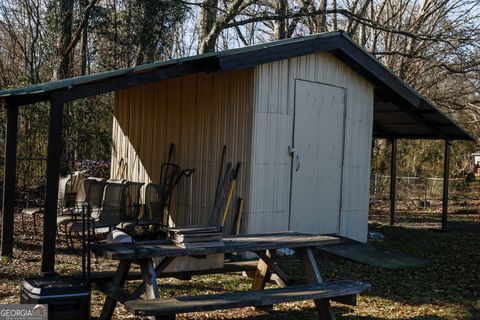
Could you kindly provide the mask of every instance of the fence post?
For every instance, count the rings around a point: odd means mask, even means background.
[[[390,177],[390,225],[393,226],[395,221],[395,215],[396,193],[396,171],[397,149],[397,141],[394,137],[391,140],[391,163],[390,170],[391,168]]]
[[[448,198],[449,176],[450,154],[450,146],[451,146],[449,141],[445,140],[444,168],[443,181],[443,188],[442,211],[442,231],[447,231],[448,229]]]
[[[427,201],[428,185],[428,178],[425,178],[424,181],[425,181],[424,194],[424,203],[423,205],[425,211],[427,207]]]

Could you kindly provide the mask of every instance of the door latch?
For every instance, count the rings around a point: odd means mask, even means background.
[[[296,162],[295,167],[295,171],[298,171],[300,167],[300,160],[299,155],[297,151],[294,147],[290,146],[288,146],[288,151],[290,156],[294,157],[294,161]]]
[[[288,146],[288,152],[290,156],[292,156],[296,153],[296,149],[294,147],[290,146]]]

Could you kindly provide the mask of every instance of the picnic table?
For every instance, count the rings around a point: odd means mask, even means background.
[[[169,240],[95,245],[90,249],[97,255],[109,259],[118,260],[118,266],[112,281],[100,288],[107,296],[99,319],[110,319],[118,302],[122,303],[132,314],[140,316],[153,316],[157,319],[175,319],[175,315],[179,313],[209,311],[250,306],[268,308],[277,303],[307,300],[314,300],[320,319],[336,319],[330,304],[330,300],[352,305],[356,305],[356,298],[359,293],[369,289],[370,285],[359,281],[349,280],[323,282],[312,251],[314,247],[322,246],[341,242],[338,237],[287,232],[233,236],[223,239],[223,244],[192,248],[184,248],[171,244]],[[212,253],[253,252],[259,257],[251,291],[204,295],[175,297],[160,299],[160,290],[157,279],[176,257],[188,256],[202,258]],[[276,260],[276,250],[282,248],[293,249],[301,262],[306,280],[306,284],[293,279],[284,272]],[[140,266],[142,282],[132,293],[123,288],[133,263]],[[282,284],[280,288],[264,289],[272,273],[276,274]],[[154,259],[163,258],[155,267]]]

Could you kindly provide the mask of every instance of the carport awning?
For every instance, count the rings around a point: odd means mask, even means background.
[[[416,139],[434,139],[457,140],[474,140],[466,131],[438,109],[425,105],[417,110],[411,110],[402,108],[392,101],[386,101],[375,95],[374,106],[374,116],[373,135],[377,138],[393,138]]]

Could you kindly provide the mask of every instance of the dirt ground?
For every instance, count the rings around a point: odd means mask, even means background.
[[[391,250],[395,250],[429,260],[431,263],[427,266],[396,271],[380,269],[351,262],[319,252],[315,253],[322,274],[325,280],[344,279],[356,279],[372,284],[372,291],[360,297],[356,308],[333,303],[337,319],[372,319],[376,320],[391,319],[425,319],[430,320],[453,319],[480,319],[480,215],[477,210],[461,211],[450,215],[450,230],[446,232],[439,232],[440,214],[428,211],[402,212],[397,213],[397,225],[393,227],[388,226],[387,208],[383,205],[372,207],[370,229],[381,232],[386,240],[374,244]],[[36,275],[40,268],[41,235],[33,235],[32,221],[27,221],[25,231],[21,228],[20,217],[16,218],[14,258],[8,261],[4,259],[0,266],[0,303],[19,303],[20,281],[25,278]],[[159,280],[163,297],[175,295],[200,294],[238,290],[248,290],[252,281],[238,273],[223,275],[198,276],[189,281],[182,281],[168,278]],[[177,319],[316,319],[312,301],[276,305],[272,312],[258,312],[251,308],[235,309],[219,312],[180,314]],[[73,252],[66,247],[64,241],[59,241],[57,252],[56,271],[61,274],[69,274],[80,271],[81,259],[79,252]],[[290,274],[302,276],[297,260],[293,257],[283,257],[281,263]],[[94,292],[92,299],[92,315],[98,317],[104,298],[100,292]],[[114,270],[115,264],[105,260],[94,260],[93,271]],[[123,307],[117,307],[114,319],[138,319],[127,313]]]

